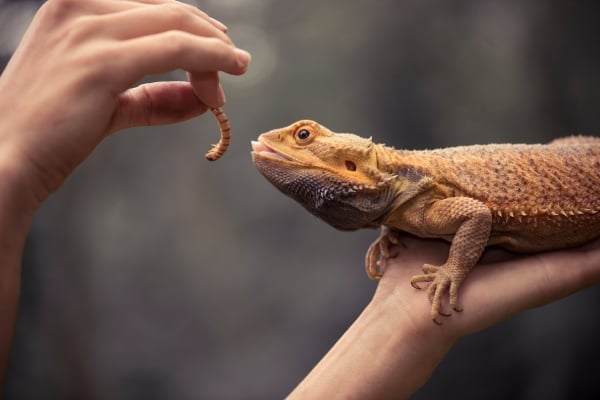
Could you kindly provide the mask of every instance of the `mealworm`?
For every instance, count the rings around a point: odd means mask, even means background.
[[[210,108],[216,119],[219,126],[220,132],[220,139],[218,143],[214,145],[206,154],[205,156],[207,160],[212,161],[219,160],[226,151],[229,145],[230,141],[231,133],[231,129],[229,121],[226,115],[220,106],[219,108]]]

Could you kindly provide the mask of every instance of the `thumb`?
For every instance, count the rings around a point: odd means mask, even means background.
[[[201,101],[209,106],[214,108],[223,106],[226,100],[222,86],[220,84],[218,74],[217,72],[188,73],[188,79],[197,96]]]
[[[199,100],[191,86],[188,82],[156,82],[141,85],[121,93],[117,98],[117,104],[107,132],[111,133],[123,129],[139,126],[147,126],[174,123],[190,119],[206,112],[208,107]]]

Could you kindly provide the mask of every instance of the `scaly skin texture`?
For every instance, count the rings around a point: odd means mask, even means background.
[[[426,151],[397,150],[351,134],[337,134],[313,121],[305,120],[262,134],[253,145],[252,157],[257,169],[279,190],[302,204],[307,210],[336,228],[344,230],[382,227],[381,235],[367,250],[366,267],[369,277],[376,279],[383,273],[379,269],[381,258],[392,257],[389,246],[398,242],[397,232],[406,232],[423,238],[441,238],[451,242],[448,260],[441,266],[423,265],[423,274],[412,277],[411,284],[418,289],[420,283],[429,283],[428,296],[432,304],[431,315],[436,324],[440,315],[450,315],[441,310],[442,297],[448,292],[451,307],[459,312],[458,289],[470,270],[474,267],[487,245],[497,245],[515,252],[537,252],[576,246],[600,236],[600,137],[570,137],[556,140],[546,145],[477,145]]]

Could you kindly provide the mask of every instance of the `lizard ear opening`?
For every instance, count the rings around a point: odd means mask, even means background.
[[[356,164],[353,162],[349,160],[346,160],[345,163],[346,169],[349,171],[356,171]]]

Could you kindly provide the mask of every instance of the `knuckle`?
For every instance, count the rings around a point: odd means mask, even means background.
[[[41,16],[46,26],[50,28],[48,38],[54,45],[69,47],[78,46],[91,36],[95,35],[99,28],[97,18],[81,12],[81,2],[74,0],[49,0],[44,4],[40,10]]]
[[[236,72],[238,68],[236,61],[236,57],[234,52],[234,48],[230,45],[218,39],[214,38],[205,38],[206,48],[207,52],[214,58],[221,69],[227,72]]]
[[[215,28],[205,17],[200,17],[198,9],[188,4],[177,2],[159,4],[157,7],[161,7],[161,14],[165,19],[169,20],[176,30],[180,30],[185,32],[189,32],[206,37],[215,37],[228,44],[234,44],[227,35]]]
[[[49,18],[55,21],[60,21],[68,18],[73,15],[78,8],[82,4],[75,0],[48,0],[40,9],[44,16]]]
[[[173,30],[165,33],[165,41],[168,45],[168,49],[171,54],[174,55],[184,56],[189,55],[190,57],[194,56],[199,48],[201,48],[202,52],[214,60],[220,61],[227,58],[228,50],[229,46],[220,40],[219,39],[210,37],[198,38],[188,33]]]
[[[73,42],[78,43],[83,43],[89,38],[97,34],[98,31],[101,27],[96,18],[87,16],[83,16],[73,20],[69,25],[68,30],[66,33],[66,37],[70,38]]]
[[[224,58],[227,53],[227,49],[230,47],[226,43],[219,39],[210,37],[204,39],[205,46],[209,52],[220,58]]]
[[[161,13],[164,17],[169,19],[176,23],[179,26],[188,26],[192,23],[193,15],[188,11],[184,10],[178,2],[174,2],[172,3],[166,3],[158,5],[161,9]]]
[[[171,56],[175,57],[183,55],[188,51],[188,45],[187,34],[179,31],[172,30],[164,33],[164,37],[166,45],[166,50]]]

